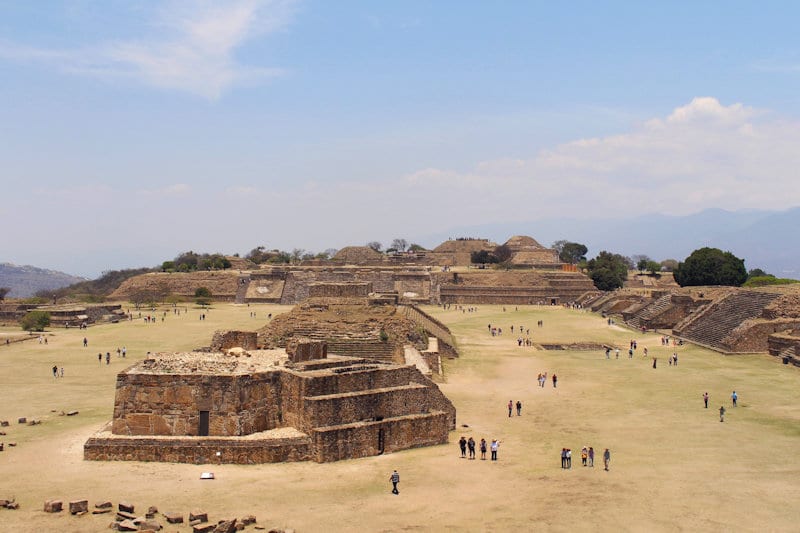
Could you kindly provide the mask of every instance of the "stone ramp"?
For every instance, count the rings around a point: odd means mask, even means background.
[[[419,371],[428,376],[432,374],[431,368],[421,353],[416,348],[411,345],[404,345],[404,353],[405,363],[409,365],[414,365]],[[430,338],[435,340],[435,336]],[[434,353],[438,354],[438,350]]]

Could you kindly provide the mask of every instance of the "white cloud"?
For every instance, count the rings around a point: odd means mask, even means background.
[[[157,35],[145,39],[107,43],[96,47],[77,50],[51,50],[0,42],[0,57],[23,62],[39,62],[54,66],[66,72],[93,76],[105,79],[131,79],[155,87],[192,93],[213,100],[218,98],[227,90],[233,87],[261,82],[283,74],[283,69],[246,66],[237,61],[234,52],[252,38],[284,28],[291,18],[293,1],[288,0],[232,0],[224,2],[171,2],[159,10],[152,24]]]
[[[187,195],[191,191],[191,187],[187,184],[183,183],[177,183],[162,188],[154,189],[142,189],[137,192],[141,195],[148,196],[170,197]]]

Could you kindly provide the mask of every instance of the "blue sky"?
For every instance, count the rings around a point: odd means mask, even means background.
[[[186,250],[244,254],[255,246],[320,250],[403,236],[413,241],[460,226],[559,217],[635,216],[645,213],[688,214],[712,207],[728,209],[783,209],[800,205],[795,169],[800,168],[800,44],[796,28],[800,7],[792,2],[325,2],[304,1],[146,2],[77,0],[58,2],[0,2],[0,153],[2,260],[93,276],[105,269],[153,265]]]

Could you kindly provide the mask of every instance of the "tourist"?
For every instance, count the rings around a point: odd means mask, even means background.
[[[557,375],[554,373],[552,377],[553,388],[556,388],[557,386]]]
[[[655,356],[653,359],[653,363],[652,368],[655,369],[657,368],[657,359]]]
[[[106,361],[107,365],[110,364],[110,352],[107,352],[106,355]]]
[[[391,481],[393,486],[392,491],[393,494],[398,495],[399,493],[397,486],[400,480],[399,474],[396,469],[394,470],[390,477],[390,481]]]
[[[737,405],[738,396],[735,390],[734,390],[731,395],[732,405],[734,407],[738,406]]]
[[[83,339],[83,346],[86,347],[88,346],[88,340],[85,336]]]
[[[645,347],[643,349],[643,356],[645,359],[648,355],[648,349],[649,348]]]
[[[607,347],[605,351],[605,355],[606,359],[610,359],[610,348]]]
[[[487,444],[485,439],[481,438],[480,444],[481,460],[485,460],[486,458]]]
[[[719,410],[720,422],[724,422],[724,418],[725,410],[724,406],[720,406]]]
[[[125,358],[126,356],[126,348],[127,347],[123,346],[122,351],[122,358]]]
[[[567,469],[571,469],[571,449],[567,448],[566,453],[566,459]]]
[[[628,351],[629,359],[632,359],[633,357],[633,348],[630,348]]]
[[[619,355],[620,351],[618,347],[615,350],[615,358],[618,359],[619,357]]]
[[[55,364],[52,368],[52,370],[54,378],[57,378],[58,376],[58,368]]]
[[[708,404],[709,396],[707,392],[704,392],[703,396],[704,406],[707,410]]]
[[[566,469],[566,448],[562,448],[561,453],[561,467],[562,469]]]
[[[493,439],[491,443],[490,450],[491,448],[491,460],[496,462],[497,458],[497,452],[499,447],[500,441],[495,439]]]
[[[610,452],[608,448],[606,448],[603,454],[604,467],[605,471],[609,471],[609,465],[611,457],[611,456]]]
[[[594,451],[593,447],[589,447],[588,453],[589,467],[593,467],[594,457]]]
[[[588,450],[586,446],[583,446],[581,450],[581,456],[582,466],[586,467],[587,465],[588,454]]]
[[[102,352],[98,353],[98,362],[102,363],[102,353],[100,353]]]
[[[678,362],[678,355],[676,351],[673,355],[673,365],[676,366],[677,366]]]
[[[469,459],[474,461],[475,457],[475,443],[474,438],[470,437],[467,442],[467,444],[469,452]]]
[[[508,417],[511,417],[512,415],[513,408],[513,404],[512,400],[509,400],[508,405]]]
[[[522,403],[518,400],[516,403],[516,406],[517,416],[521,416]]]
[[[459,445],[461,452],[461,458],[465,458],[466,456],[466,452],[467,442],[466,438],[462,435],[459,441]]]
[[[60,377],[63,378],[64,376],[64,367],[61,367],[60,370]]]

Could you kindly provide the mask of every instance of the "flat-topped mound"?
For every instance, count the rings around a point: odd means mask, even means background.
[[[349,246],[341,249],[334,255],[333,260],[342,262],[346,264],[359,264],[379,262],[383,260],[383,254],[367,246]]]
[[[146,293],[148,298],[159,297],[174,295],[189,298],[194,297],[195,291],[201,287],[208,288],[214,299],[233,300],[238,287],[238,271],[226,270],[222,271],[206,271],[182,273],[149,273],[126,279],[108,298],[115,301],[129,300],[138,293],[142,292]]]
[[[497,245],[487,239],[456,239],[454,240],[449,240],[442,243],[431,251],[435,253],[470,253],[484,250],[489,251],[495,249]]]
[[[545,247],[543,246],[530,236],[525,236],[517,235],[510,238],[504,243],[514,252],[525,250],[545,249]]]

